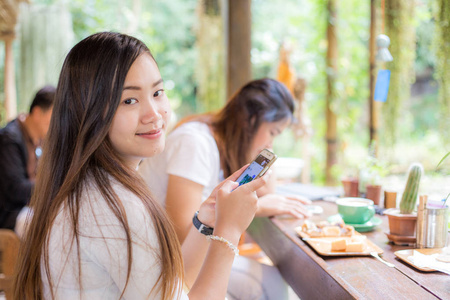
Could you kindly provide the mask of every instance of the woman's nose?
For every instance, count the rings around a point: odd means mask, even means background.
[[[145,105],[143,105],[143,109],[144,109],[142,118],[142,122],[145,123],[150,123],[161,119],[162,117],[161,113],[159,112],[158,107],[154,102],[150,100],[151,101],[147,101]]]

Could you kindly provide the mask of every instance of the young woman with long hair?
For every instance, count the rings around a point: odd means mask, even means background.
[[[184,282],[190,282],[189,299],[221,299],[225,297],[229,274],[234,257],[234,247],[254,216],[257,199],[254,191],[266,183],[267,177],[234,190],[240,170],[218,185],[196,215],[196,221],[214,229],[210,244],[193,225],[182,248],[163,208],[154,198],[135,170],[142,158],[156,155],[164,149],[165,132],[171,111],[163,86],[163,81],[156,63],[149,50],[141,41],[123,34],[103,32],[87,37],[72,48],[63,65],[57,89],[48,139],[45,145],[31,204],[34,214],[29,221],[21,250],[15,285],[15,299],[185,299]]]
[[[218,182],[238,170],[239,166],[251,162],[263,148],[272,148],[274,139],[293,121],[294,101],[288,89],[281,83],[273,79],[265,78],[252,81],[243,86],[226,104],[220,111],[191,116],[181,120],[167,138],[166,148],[163,153],[145,160],[139,167],[139,171],[157,198],[164,206],[174,224],[179,238],[183,242],[189,230],[190,215],[197,210]],[[275,282],[282,279],[273,269],[239,258],[234,266],[239,274],[248,272],[248,281],[243,280],[241,275],[230,279],[229,294],[240,294],[244,288],[246,293],[251,285],[256,282],[252,278],[262,278],[262,282],[254,284],[253,299],[282,299],[280,293],[272,292],[277,290]],[[268,216],[288,214],[299,219],[310,215],[304,205],[310,203],[309,199],[296,196],[283,196],[275,193],[275,180],[257,191],[259,198],[256,216]],[[270,298],[271,291],[274,296]]]

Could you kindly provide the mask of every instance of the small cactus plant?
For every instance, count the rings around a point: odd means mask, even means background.
[[[419,186],[423,169],[422,165],[418,163],[415,163],[410,166],[409,171],[407,182],[405,188],[400,204],[400,214],[410,214],[413,212],[417,202]]]

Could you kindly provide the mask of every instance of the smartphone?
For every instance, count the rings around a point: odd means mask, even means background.
[[[239,177],[237,180],[240,186],[264,175],[266,172],[275,161],[277,157],[274,153],[267,149],[262,150],[255,159],[246,169]]]

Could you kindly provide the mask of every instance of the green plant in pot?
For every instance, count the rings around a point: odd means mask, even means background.
[[[388,209],[383,213],[388,216],[390,235],[394,237],[408,237],[410,243],[414,243],[415,232],[417,219],[417,213],[414,211],[416,207],[420,182],[423,172],[423,166],[419,163],[413,163],[409,168],[407,182],[398,208]],[[404,239],[405,242],[408,239]]]
[[[386,164],[381,161],[374,155],[372,145],[369,150],[369,154],[367,158],[364,163],[360,166],[359,175],[359,193],[364,197],[374,201],[374,205],[379,205],[380,198],[381,192],[381,179],[388,174],[388,168]]]

